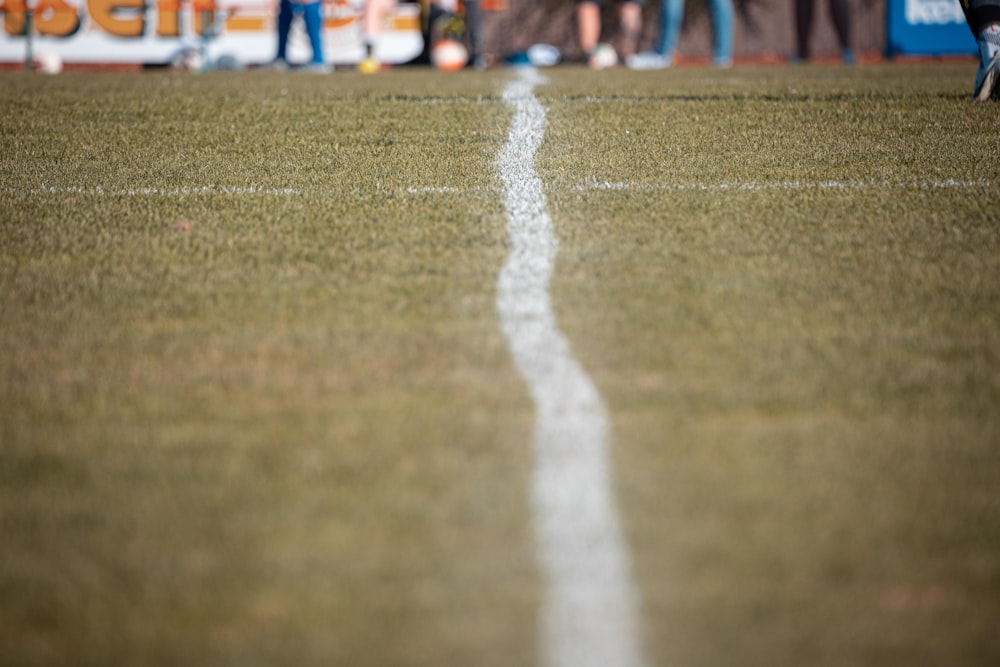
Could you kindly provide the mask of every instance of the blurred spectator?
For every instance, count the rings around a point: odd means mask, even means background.
[[[478,0],[465,0],[461,4],[456,0],[421,0],[421,30],[424,42],[424,49],[418,61],[429,61],[429,53],[435,42],[444,37],[451,37],[468,42],[470,49],[470,60],[478,69],[486,68],[487,62],[481,50],[482,39],[481,16]],[[366,0],[362,18],[362,38],[365,54],[358,66],[363,73],[373,73],[381,70],[381,63],[378,59],[377,44],[387,17],[397,5],[397,0]]]
[[[580,47],[589,59],[595,54],[600,41],[602,28],[601,11],[608,0],[576,0],[576,11],[578,35]],[[625,0],[618,3],[620,55],[627,60],[633,57],[636,53],[642,26],[642,8],[647,0]]]
[[[713,65],[729,68],[732,64],[734,11],[732,0],[707,0],[711,19],[713,43]],[[657,53],[671,64],[675,54],[683,21],[685,0],[661,0],[660,23],[660,34]]]
[[[327,72],[331,69],[325,64],[323,52],[322,37],[322,4],[320,0],[280,0],[277,27],[277,54],[273,66],[280,69],[287,67],[287,44],[292,22],[295,16],[302,16],[310,43],[312,51],[312,59],[305,69],[317,72]]]
[[[811,48],[810,43],[813,23],[814,7],[817,0],[795,0],[795,22],[797,49],[794,61],[805,62],[811,58]],[[828,0],[828,5],[831,17],[841,52],[841,59],[844,64],[853,64],[855,59],[850,43],[850,17],[849,0]]]

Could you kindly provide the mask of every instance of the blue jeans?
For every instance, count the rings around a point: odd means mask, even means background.
[[[319,65],[324,63],[322,40],[322,4],[319,0],[312,2],[292,2],[288,0],[281,0],[279,10],[277,28],[278,45],[276,60],[286,61],[286,53],[288,37],[293,19],[295,15],[302,15],[310,42],[312,50],[312,63]]]
[[[732,0],[707,0],[711,18],[713,38],[713,62],[719,65],[727,65],[732,63],[734,14]],[[660,34],[657,51],[660,55],[672,58],[676,50],[684,15],[684,0],[661,0],[660,19]]]

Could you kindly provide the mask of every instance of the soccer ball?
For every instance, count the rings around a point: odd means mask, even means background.
[[[605,69],[615,67],[618,63],[618,58],[617,53],[612,45],[607,43],[602,43],[597,45],[590,55],[588,63],[592,69]]]
[[[374,58],[370,57],[366,57],[358,63],[358,70],[365,74],[373,74],[379,72],[381,69],[381,64]]]
[[[46,74],[59,74],[63,69],[63,62],[61,58],[57,53],[49,51],[41,51],[35,53],[32,58],[34,70]]]
[[[432,47],[430,55],[432,63],[437,69],[450,72],[459,70],[467,65],[469,57],[468,50],[460,41],[450,38],[446,38],[439,41]]]
[[[201,72],[205,65],[204,59],[202,53],[197,49],[188,47],[181,50],[171,59],[171,66],[173,69],[191,72]]]

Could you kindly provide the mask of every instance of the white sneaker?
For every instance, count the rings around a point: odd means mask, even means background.
[[[334,72],[334,66],[323,63],[308,63],[301,68],[301,71],[308,73],[321,74],[328,74]]]
[[[526,53],[530,64],[536,67],[552,67],[559,63],[561,59],[561,54],[557,47],[546,44],[534,44],[528,48]]]
[[[655,70],[667,68],[671,66],[672,62],[671,58],[652,51],[638,53],[630,56],[626,60],[626,65],[629,69],[640,70]]]

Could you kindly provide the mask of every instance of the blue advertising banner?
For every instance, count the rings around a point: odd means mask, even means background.
[[[900,55],[917,55],[928,56],[977,54],[975,40],[966,24],[959,0],[887,0],[887,52],[890,57]]]
[[[977,53],[975,40],[965,22],[965,18],[958,0],[887,0],[886,29],[887,33],[886,48],[889,56],[907,55],[924,56],[973,55]]]

